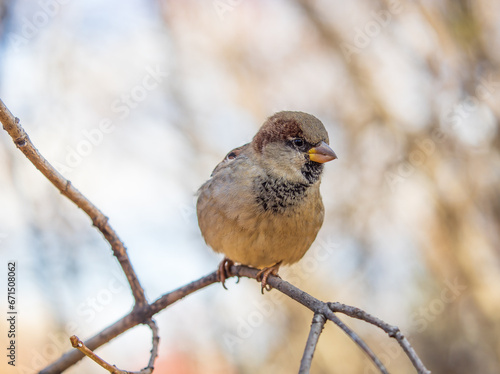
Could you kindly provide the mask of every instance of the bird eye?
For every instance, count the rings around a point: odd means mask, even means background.
[[[301,138],[295,138],[297,139],[293,139],[293,143],[296,147],[300,147],[304,146],[304,140]]]

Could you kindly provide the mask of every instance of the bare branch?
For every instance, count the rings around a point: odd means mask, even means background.
[[[146,321],[153,315],[159,312],[175,302],[192,293],[209,285],[217,282],[217,273],[213,272],[205,277],[164,295],[152,303],[135,310],[87,341],[85,345],[93,350],[133,327]],[[371,349],[365,350],[366,344],[348,329],[346,325],[342,323],[330,308],[330,305],[315,298],[278,277],[270,276],[268,280],[268,284],[316,313],[321,314],[332,320],[348,334],[358,345],[361,340],[361,346],[383,373],[387,372],[385,368],[378,363],[376,358],[370,356]],[[62,356],[59,360],[42,370],[39,374],[55,374],[65,370],[81,359],[83,355],[77,351],[70,351]],[[231,267],[231,276],[255,278],[259,270],[239,265]],[[345,314],[352,317],[363,319],[353,313],[349,314],[348,310],[354,311],[359,309],[347,306],[339,308],[338,312],[346,312]],[[412,360],[414,365],[419,373],[430,373],[423,365],[419,366]],[[408,342],[409,351],[414,352]],[[367,316],[367,322],[372,321]],[[405,348],[405,353],[409,353]]]
[[[354,318],[359,319],[376,326],[380,328],[384,331],[391,337],[396,339],[413,364],[419,374],[430,374],[431,372],[427,370],[409,342],[397,326],[391,325],[381,320],[358,308],[335,302],[330,302],[328,305],[332,311],[342,313]]]
[[[321,333],[326,322],[326,318],[322,314],[316,313],[313,318],[310,331],[302,359],[300,365],[299,374],[305,374],[309,373],[315,349],[319,339]]]
[[[153,303],[136,309],[86,342],[86,346],[93,350],[133,327],[146,321],[153,315],[159,312],[175,302],[192,293],[209,285],[217,282],[217,273],[214,272],[198,280],[162,296]],[[268,284],[314,312],[323,315],[334,322],[340,327],[369,355],[381,372],[386,373],[387,371],[362,340],[335,316],[334,312],[330,309],[330,305],[317,299],[278,277],[270,276],[268,280]],[[68,368],[81,359],[83,355],[77,351],[70,351],[64,355],[57,361],[40,372],[41,374],[58,373]],[[231,276],[255,278],[259,270],[244,266],[238,265],[231,267]],[[418,366],[411,360],[419,373],[430,373],[423,365]],[[340,312],[351,310],[355,311],[360,309],[346,306]],[[345,313],[352,317],[363,319],[359,317]],[[410,351],[415,352],[407,342]],[[368,323],[370,318],[366,318]],[[405,348],[405,353],[409,353]]]
[[[17,147],[50,182],[64,195],[74,203],[90,217],[94,226],[98,228],[110,245],[124,272],[130,285],[135,301],[135,308],[146,304],[145,293],[131,264],[125,246],[109,223],[107,217],[66,179],[41,155],[30,139],[28,135],[19,123],[19,119],[13,116],[0,98],[0,121],[13,140]]]

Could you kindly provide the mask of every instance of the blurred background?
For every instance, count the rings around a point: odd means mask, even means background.
[[[279,110],[301,110],[315,115],[325,124],[338,159],[326,166],[322,186],[327,218],[314,245],[300,263],[282,270],[280,275],[320,299],[355,305],[401,328],[432,373],[497,373],[500,369],[500,70],[500,2],[492,0],[465,1],[264,1],[236,0],[190,1],[0,0],[0,97],[20,121],[37,147],[54,166],[106,214],[128,248],[129,255],[150,300],[215,270],[221,258],[206,247],[199,231],[195,211],[196,190],[230,149],[250,141],[264,119]],[[19,152],[6,132],[0,133],[0,291],[6,300],[7,261],[18,261],[18,362],[14,369],[1,360],[2,373],[35,373],[70,349],[69,335],[89,338],[129,312],[134,303],[125,279],[107,244],[82,212],[65,199]],[[228,291],[215,284],[157,314],[161,341],[156,373],[297,373],[313,314],[274,291],[262,296],[255,280],[228,281]],[[376,373],[368,359],[338,328],[328,323],[313,359],[312,373]],[[96,351],[100,356],[124,370],[138,370],[147,364],[151,345],[149,328],[139,325]],[[372,326],[342,317],[372,347],[393,374],[416,372],[397,344]],[[68,369],[68,373],[105,372],[87,359]],[[6,318],[0,320],[2,347],[7,345]]]

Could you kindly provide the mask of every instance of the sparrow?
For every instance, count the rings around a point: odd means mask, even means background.
[[[270,274],[277,275],[280,266],[295,263],[303,257],[315,239],[324,219],[324,208],[320,192],[320,184],[324,163],[338,158],[329,145],[328,133],[321,121],[312,115],[303,112],[283,111],[270,116],[263,124],[251,142],[230,151],[214,169],[209,180],[199,188],[197,203],[197,214],[200,230],[207,244],[216,252],[223,253],[225,257],[220,264],[217,273],[218,279],[226,289],[224,281],[230,274],[230,265],[238,263],[261,269],[256,279],[261,282],[262,292],[267,288],[267,280]]]

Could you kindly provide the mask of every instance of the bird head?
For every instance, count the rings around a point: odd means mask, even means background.
[[[324,163],[338,158],[329,145],[329,140],[327,131],[321,121],[309,114],[301,112],[283,111],[275,114],[266,120],[252,141],[252,146],[258,157],[261,165],[269,175],[296,183],[314,184],[319,181]]]

